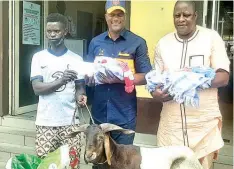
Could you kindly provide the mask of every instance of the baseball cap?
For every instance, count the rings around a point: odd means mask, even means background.
[[[118,9],[123,11],[125,14],[125,1],[121,0],[107,0],[106,3],[105,9],[107,13],[109,13],[113,12],[113,11]]]

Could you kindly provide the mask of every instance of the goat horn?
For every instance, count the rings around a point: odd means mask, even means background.
[[[116,125],[108,123],[102,123],[104,124],[100,124],[100,126],[102,129],[104,133],[111,131],[117,130],[123,132],[125,134],[129,134],[136,133],[132,130],[126,129],[124,129]]]
[[[83,132],[86,130],[89,125],[90,124],[85,124],[80,126],[71,133],[65,136],[65,138],[71,138],[75,137],[78,133]]]

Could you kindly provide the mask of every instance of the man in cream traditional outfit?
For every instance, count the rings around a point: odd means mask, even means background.
[[[159,41],[155,49],[155,69],[161,71],[175,71],[181,68],[196,66],[207,66],[216,69],[216,75],[211,85],[211,89],[205,90],[199,93],[200,97],[200,105],[198,109],[190,107],[184,107],[183,103],[181,105],[172,100],[172,97],[166,91],[162,91],[158,88],[153,92],[151,93],[154,98],[164,103],[157,135],[157,143],[159,146],[178,145],[186,145],[193,149],[205,169],[211,168],[212,160],[217,158],[217,151],[224,145],[221,134],[222,118],[219,109],[217,99],[217,92],[216,88],[227,85],[229,77],[229,61],[226,53],[224,44],[217,32],[196,25],[197,15],[194,2],[190,1],[177,1],[174,8],[174,23],[176,31],[165,36]]]

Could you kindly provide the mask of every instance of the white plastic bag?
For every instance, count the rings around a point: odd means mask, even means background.
[[[62,146],[53,152],[48,154],[41,162],[39,166],[38,165],[38,169],[68,169],[70,164],[69,150],[69,146],[68,145],[64,145]]]

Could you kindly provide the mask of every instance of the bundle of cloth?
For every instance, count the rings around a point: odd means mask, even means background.
[[[95,67],[94,75],[95,83],[96,85],[103,84],[103,78],[110,78],[122,81],[126,82],[125,83],[125,91],[129,93],[131,93],[134,89],[134,77],[132,72],[128,66],[129,65],[125,62],[119,61],[115,59],[108,57],[102,56],[98,56],[100,57],[96,57],[94,61],[94,69]]]
[[[176,71],[172,72],[168,71],[164,71],[163,73],[153,70],[151,72],[147,73],[146,78],[147,83],[146,88],[149,92],[151,92],[155,91],[156,87],[161,86],[160,88],[161,90],[168,89],[168,94],[170,94],[176,102],[187,105],[185,106],[199,107],[199,98],[198,91],[212,87],[211,86],[211,81],[214,79],[215,75],[215,70],[211,68],[207,67],[202,67],[198,66],[200,67],[194,67],[186,68]]]
[[[94,76],[95,81],[95,85],[98,85],[103,84],[108,82],[104,81],[103,80],[103,79],[107,79],[109,78],[114,79],[117,81],[124,81],[125,85],[125,91],[129,93],[131,93],[134,89],[135,88],[134,83],[134,78],[133,74],[128,65],[126,62],[119,61],[115,59],[108,57],[103,56],[99,56],[95,58],[94,63],[84,62],[83,62],[79,64],[69,65],[69,68],[78,72],[78,76],[77,80],[79,80],[84,79],[86,75],[87,76],[89,77]]]

